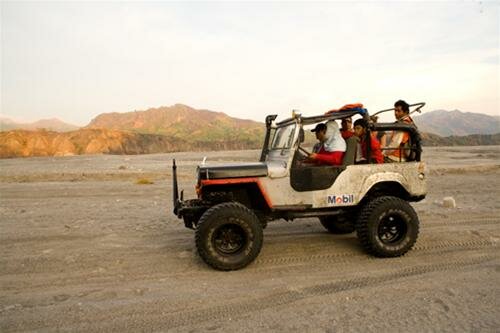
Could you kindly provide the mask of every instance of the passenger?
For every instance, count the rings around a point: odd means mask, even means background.
[[[386,141],[387,143],[384,148],[391,148],[383,151],[384,157],[385,162],[393,162],[406,161],[406,155],[404,149],[402,149],[409,141],[409,133],[402,131],[393,131],[389,133],[388,132]],[[413,121],[409,115],[409,104],[402,100],[399,100],[394,104],[395,108],[394,115],[395,113],[396,122],[400,122],[409,124],[413,124]]]
[[[357,137],[359,137],[360,141],[362,160],[366,163],[368,162],[367,151],[367,144],[366,136],[368,125],[365,119],[357,119],[354,123],[354,132]],[[370,162],[373,163],[383,163],[384,159],[378,139],[376,137],[376,133],[371,133],[370,138],[370,148],[371,154],[370,152],[371,157]]]
[[[340,129],[341,134],[344,139],[348,139],[348,138],[353,136],[354,134],[354,132],[352,126],[352,118],[350,117],[346,117],[348,118],[343,118],[341,121],[341,131]]]
[[[341,165],[346,148],[345,142],[340,133],[338,125],[335,121],[330,121],[326,124],[322,123],[317,124],[315,128],[310,131],[315,132],[318,143],[313,148],[313,152],[308,156],[308,160],[320,165]]]
[[[386,146],[386,134],[384,131],[380,132],[376,131],[372,131],[372,134],[376,134],[375,135],[377,139],[380,143],[381,148],[382,147]],[[378,122],[378,116],[374,115],[375,116],[370,116],[370,118],[371,122],[376,123]]]

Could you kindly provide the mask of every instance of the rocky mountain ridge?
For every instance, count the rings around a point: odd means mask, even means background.
[[[235,140],[231,141],[219,142],[200,141],[192,143],[172,137],[162,135],[146,134],[114,130],[98,129],[82,129],[75,131],[62,133],[42,130],[35,131],[17,130],[0,132],[0,158],[44,156],[66,156],[86,154],[119,154],[117,155],[160,153],[183,151],[237,150],[248,149],[261,149],[263,137],[258,144],[251,144]],[[423,133],[423,146],[430,146],[490,145],[500,145],[500,134],[441,137],[430,133]]]
[[[202,142],[225,142],[240,141],[250,145],[254,145],[260,142],[265,130],[264,124],[256,121],[233,118],[221,112],[195,109],[182,104],[176,104],[169,107],[152,108],[144,111],[137,111],[122,113],[104,113],[93,119],[85,128],[100,129],[124,130],[139,133],[161,135],[178,138],[191,143]]]
[[[19,130],[0,132],[0,158],[43,156],[66,156],[86,154],[140,154],[161,153],[183,151],[201,151],[247,149],[257,148],[255,145],[236,140],[220,142],[212,141],[205,141],[187,142],[178,138],[160,135],[136,133],[128,131],[124,131],[101,129],[81,129],[76,131],[62,133],[58,132],[42,130],[33,131]]]
[[[58,156],[88,154],[140,154],[182,151],[230,150],[239,149],[261,149],[265,128],[264,123],[233,118],[223,113],[204,110],[198,110],[182,104],[177,104],[172,106],[124,113],[108,113],[99,115],[84,128],[67,132],[60,132],[43,129],[35,130],[13,130],[0,132],[0,158],[38,156]],[[425,114],[414,118],[422,133],[424,146],[484,145],[500,145],[500,133],[492,134],[476,134],[465,136],[442,136],[427,132]],[[448,111],[430,112],[432,119],[441,119],[448,114],[448,123],[455,123],[450,120],[458,112],[461,118],[462,111],[452,112],[450,116]],[[483,118],[492,123],[491,116],[473,114],[476,125]]]

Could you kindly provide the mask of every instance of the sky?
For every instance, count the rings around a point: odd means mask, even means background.
[[[293,108],[310,117],[349,103],[361,102],[371,112],[392,107],[396,100],[403,99],[410,103],[427,102],[424,112],[440,109],[482,113],[500,116],[500,2],[461,1],[457,2],[406,2],[380,1],[346,2],[2,2],[0,3],[1,61],[0,115],[19,121],[32,121],[54,117],[69,123],[82,126],[101,113],[133,111],[182,103],[195,108],[223,112],[233,117],[263,121],[267,114],[278,114],[281,119],[289,117]]]

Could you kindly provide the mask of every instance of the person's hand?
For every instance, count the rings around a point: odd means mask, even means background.
[[[312,153],[308,155],[308,159],[311,160],[315,160],[316,158],[317,153],[316,155],[316,153]]]

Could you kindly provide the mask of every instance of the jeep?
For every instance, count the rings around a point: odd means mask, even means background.
[[[259,162],[252,163],[210,166],[204,162],[197,167],[196,199],[184,200],[182,191],[179,197],[177,178],[177,167],[174,159],[172,169],[174,214],[183,220],[185,227],[195,230],[195,240],[197,252],[208,265],[220,270],[235,270],[245,267],[257,257],[263,244],[263,231],[268,222],[280,219],[291,221],[295,219],[317,217],[326,230],[334,234],[341,234],[355,232],[364,250],[377,257],[395,257],[403,255],[412,248],[417,239],[419,228],[418,215],[409,203],[422,200],[426,194],[425,164],[421,160],[422,147],[420,135],[415,125],[402,122],[374,123],[367,110],[360,106],[316,116],[306,117],[294,112],[291,118],[276,122],[277,115],[270,115],[265,118],[266,132]],[[379,164],[357,163],[358,138],[354,136],[346,140],[346,149],[341,166],[307,164],[302,162],[308,151],[303,128],[308,128],[320,122],[330,122],[353,116],[361,117],[368,122],[367,139],[376,132],[403,131],[409,133],[409,142],[400,148],[407,157],[404,162]],[[410,106],[419,112],[426,103],[418,103]],[[366,152],[370,156],[369,144]],[[392,110],[386,109],[375,114]]]

